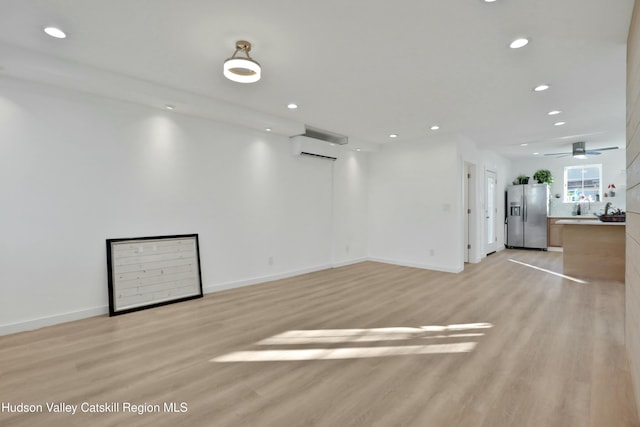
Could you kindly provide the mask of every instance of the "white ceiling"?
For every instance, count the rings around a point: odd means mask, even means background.
[[[152,84],[174,89],[165,101],[187,112],[196,108],[204,97],[263,113],[265,123],[279,118],[346,135],[352,139],[376,144],[419,139],[439,141],[453,136],[467,138],[510,157],[570,150],[571,142],[586,140],[588,149],[612,145],[625,146],[626,41],[634,0],[498,0],[490,4],[480,0],[326,0],[314,2],[295,0],[247,0],[234,2],[210,0],[0,0],[0,42],[5,48],[29,52],[18,65],[17,55],[0,55],[0,73],[54,83],[66,75],[51,64],[83,65],[136,78],[140,86]],[[222,76],[222,62],[232,54],[237,39],[248,39],[253,45],[252,55],[263,67],[263,79],[252,85],[233,83]],[[69,34],[66,40],[51,39],[41,31],[47,25],[58,26]],[[530,38],[530,45],[517,50],[507,48],[512,39],[523,36]],[[532,88],[540,83],[549,83],[551,90],[534,94]],[[160,90],[153,101],[141,95],[140,102],[162,102]],[[49,58],[49,66],[35,65],[36,57]],[[557,117],[546,116],[552,108],[564,111]],[[285,107],[291,101],[301,106],[294,112]],[[428,128],[435,123],[442,128],[435,133]],[[552,126],[558,120],[566,121],[566,126]],[[389,140],[389,133],[400,134],[396,140]]]

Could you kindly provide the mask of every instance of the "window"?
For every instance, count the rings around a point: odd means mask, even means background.
[[[564,168],[564,202],[570,203],[583,200],[588,201],[599,201],[601,196],[602,167],[601,163],[592,165],[568,166]]]

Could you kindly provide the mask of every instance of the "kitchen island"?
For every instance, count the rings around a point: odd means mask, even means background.
[[[569,220],[591,221],[595,219],[593,215],[582,215],[578,216],[548,216],[548,236],[547,238],[549,247],[563,247],[563,229],[564,227],[560,221]]]
[[[563,225],[563,274],[581,279],[602,279],[620,281],[625,281],[625,222],[602,222],[598,220],[561,220],[556,223]]]

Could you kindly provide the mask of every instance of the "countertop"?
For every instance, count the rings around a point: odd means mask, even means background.
[[[548,218],[559,219],[557,218],[568,219],[589,219],[593,220],[597,217],[592,213],[588,213],[590,214],[580,215],[549,215]]]
[[[561,220],[556,222],[556,224],[569,225],[590,225],[619,226],[623,226],[627,223],[623,222],[603,222],[597,219],[583,220],[578,220],[569,219],[565,220]]]

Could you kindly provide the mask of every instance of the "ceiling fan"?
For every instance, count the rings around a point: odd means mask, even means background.
[[[602,151],[614,150],[620,147],[606,147],[586,150],[586,142],[574,142],[572,148],[572,152],[550,153],[544,154],[544,156],[550,156],[563,157],[571,155],[576,158],[583,159],[587,158],[587,155],[600,155]]]

